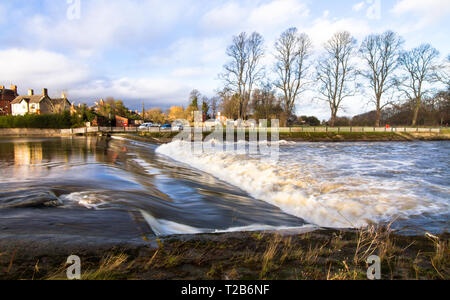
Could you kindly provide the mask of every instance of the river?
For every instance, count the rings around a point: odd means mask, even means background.
[[[384,224],[395,220],[393,227],[438,233],[449,230],[450,210],[450,142],[310,143],[281,142],[279,160],[252,155],[229,152],[194,154],[185,150],[181,142],[159,145],[121,138],[74,137],[70,138],[0,138],[1,189],[0,194],[0,220],[6,224],[0,231],[11,230],[11,224],[19,224],[22,231],[35,232],[39,230],[33,223],[33,215],[41,217],[52,208],[52,223],[62,223],[75,216],[62,213],[67,210],[77,211],[76,219],[82,220],[89,211],[95,211],[106,220],[111,212],[130,212],[141,215],[156,235],[207,233],[238,231],[292,229],[315,226],[335,228],[355,228],[373,224]],[[15,223],[10,222],[14,216]]]

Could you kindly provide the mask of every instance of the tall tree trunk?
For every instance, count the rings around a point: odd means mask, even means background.
[[[242,119],[243,107],[242,99],[239,104],[239,108],[238,119]]]
[[[330,125],[331,127],[335,127],[336,115],[336,113],[334,112],[332,112]]]
[[[420,108],[421,104],[421,100],[419,99],[417,100],[416,101],[416,102],[412,124],[413,127],[417,125],[417,121]]]
[[[377,113],[375,127],[380,127],[381,117],[381,110],[378,110]]]
[[[380,127],[381,115],[381,109],[380,105],[381,101],[380,97],[377,97],[377,111],[376,118],[375,127]]]

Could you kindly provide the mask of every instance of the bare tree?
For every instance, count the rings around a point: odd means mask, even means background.
[[[360,53],[368,68],[359,72],[362,76],[368,80],[370,88],[374,91],[374,97],[373,101],[376,106],[376,122],[375,126],[380,127],[381,112],[390,102],[383,101],[384,94],[396,85],[395,72],[399,65],[399,56],[403,42],[402,38],[392,31],[388,31],[378,35],[369,35],[363,42],[360,49]]]
[[[279,79],[274,85],[282,91],[284,100],[283,107],[288,119],[291,116],[295,108],[296,101],[298,97],[305,89],[307,71],[309,67],[306,61],[309,57],[312,51],[312,44],[310,38],[305,33],[299,34],[297,28],[290,28],[281,34],[281,35],[275,44],[275,57],[277,61],[276,64],[275,69]]]
[[[325,45],[325,54],[320,60],[317,67],[317,77],[319,88],[320,98],[328,103],[331,111],[331,127],[335,125],[337,114],[342,105],[342,101],[346,98],[355,95],[355,87],[351,87],[350,83],[355,81],[355,69],[351,62],[351,59],[355,52],[356,41],[349,32],[337,32]]]
[[[435,76],[436,74],[436,81],[437,81],[445,85],[446,85],[447,89],[450,90],[450,55],[448,55],[442,64],[437,66],[436,67]]]
[[[222,89],[224,90],[219,90],[217,93],[221,100],[220,101],[220,108],[222,112],[222,115],[230,119],[238,119],[239,117],[239,105],[240,99],[237,93],[235,93],[226,88]]]
[[[210,109],[212,114],[212,118],[216,118],[219,109],[220,103],[220,98],[217,96],[215,96],[210,99]]]
[[[256,89],[253,94],[251,106],[253,111],[253,118],[257,120],[264,119],[268,120],[272,118],[280,119],[280,115],[283,111],[281,104],[281,99],[276,96],[276,91],[270,83],[265,83],[267,84],[263,84],[261,89]]]
[[[189,101],[189,106],[190,106],[198,110],[199,108],[199,102],[202,95],[201,94],[197,89],[195,89],[190,92]]]
[[[424,44],[409,51],[402,52],[399,61],[407,75],[399,83],[399,89],[404,92],[407,97],[414,103],[414,113],[412,122],[412,126],[416,126],[419,112],[422,102],[423,97],[431,91],[428,84],[436,80],[436,60],[439,56],[439,52],[429,44]]]
[[[229,63],[224,66],[224,72],[218,76],[225,82],[226,88],[237,94],[239,105],[239,111],[238,116],[242,119],[246,117],[246,107],[250,98],[255,85],[258,80],[260,80],[263,74],[263,70],[260,66],[260,62],[264,54],[263,39],[261,35],[255,32],[249,36],[244,32],[233,38],[233,43],[228,48],[226,53],[231,59]]]
[[[260,62],[264,55],[264,41],[263,36],[255,32],[249,37],[248,42],[249,64],[247,72],[247,75],[249,82],[247,97],[245,100],[245,107],[247,107],[252,95],[255,86],[264,76],[264,68],[260,66]],[[247,109],[244,109],[244,120],[247,116],[246,115]]]

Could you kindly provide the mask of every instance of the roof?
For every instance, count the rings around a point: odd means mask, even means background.
[[[14,96],[16,95],[15,91],[7,89],[0,89],[0,94]]]
[[[44,97],[41,95],[34,95],[32,96],[19,96],[14,99],[11,103],[12,104],[19,104],[24,100],[28,102],[29,103],[34,103],[36,104],[41,102],[45,97]]]
[[[64,105],[64,102],[68,103],[69,106],[71,106],[70,100],[69,102],[67,98],[52,98],[50,99],[53,105]]]
[[[47,98],[51,101],[53,105],[64,105],[64,101],[68,101],[67,102],[69,106],[71,105],[69,101],[67,99],[63,98],[58,98],[52,99],[48,97],[45,97],[41,95],[35,95],[31,96],[19,96],[14,99],[11,103],[12,104],[19,104],[24,100],[31,104],[37,104],[39,103],[46,98]]]
[[[120,116],[118,115],[114,116],[116,117],[116,119],[123,120],[126,121],[124,120],[129,120],[129,118]]]

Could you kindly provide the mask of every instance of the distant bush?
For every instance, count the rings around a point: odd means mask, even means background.
[[[52,129],[66,129],[70,128],[75,124],[72,124],[72,118],[69,111],[67,111],[61,114],[55,114],[37,115],[29,114],[22,116],[0,116],[0,128],[29,128]]]
[[[317,117],[313,116],[307,117],[309,116],[302,116],[300,117],[299,118],[299,122],[303,125],[311,126],[316,127],[321,125],[321,123],[319,119]]]

